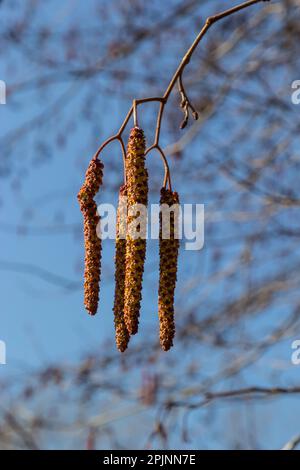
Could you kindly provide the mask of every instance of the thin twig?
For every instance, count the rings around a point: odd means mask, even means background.
[[[295,450],[298,446],[300,443],[300,435],[297,436],[293,438],[284,445],[284,447],[280,450]]]
[[[242,388],[240,389],[223,391],[219,392],[207,392],[203,393],[204,398],[200,402],[194,403],[190,403],[183,401],[170,401],[166,404],[168,408],[177,407],[181,407],[189,409],[196,409],[200,408],[209,404],[213,401],[220,399],[230,399],[241,398],[245,397],[253,399],[278,396],[283,395],[300,394],[300,387],[289,387],[291,388],[277,387],[273,388],[253,386],[253,387]]]
[[[171,187],[171,181],[170,172],[166,157],[159,145],[159,139],[164,108],[177,81],[182,100],[181,102],[185,113],[185,118],[181,125],[182,130],[188,122],[189,108],[191,109],[195,119],[198,119],[198,114],[187,96],[182,80],[182,76],[185,68],[189,63],[194,52],[200,42],[213,24],[229,16],[260,2],[269,0],[249,0],[213,16],[208,17],[203,27],[184,56],[169,83],[163,96],[161,97],[149,97],[141,99],[134,99],[133,104],[129,110],[117,134],[114,135],[105,141],[97,150],[93,158],[96,159],[105,147],[114,140],[119,140],[122,145],[122,134],[133,114],[134,126],[138,126],[138,115],[137,110],[139,105],[150,102],[160,102],[159,112],[158,112],[155,136],[154,142],[146,151],[147,155],[153,148],[158,150],[165,166],[164,187],[168,181]],[[124,158],[124,146],[122,146],[123,158]],[[124,165],[125,168],[125,160]]]

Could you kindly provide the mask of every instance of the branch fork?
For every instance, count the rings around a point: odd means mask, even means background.
[[[197,111],[191,102],[186,92],[183,82],[182,76],[185,68],[189,63],[194,51],[212,25],[218,21],[260,2],[265,2],[271,0],[249,0],[213,16],[208,17],[203,27],[186,53],[168,85],[167,89],[162,97],[149,97],[141,99],[134,99],[133,103],[126,116],[118,132],[103,142],[94,155],[92,159],[98,159],[99,155],[108,144],[116,140],[120,143],[124,167],[124,184],[126,184],[126,150],[122,135],[131,117],[133,117],[134,127],[138,126],[138,106],[150,102],[156,102],[160,103],[156,124],[156,128],[154,142],[146,150],[146,155],[153,150],[157,150],[163,162],[165,171],[163,187],[169,186],[171,191],[171,180],[170,171],[167,159],[162,149],[159,144],[161,125],[164,109],[168,101],[170,95],[176,83],[178,84],[178,88],[181,100],[180,105],[184,114],[184,118],[179,127],[183,129],[187,126],[190,114],[191,113],[193,118],[197,120],[199,116]]]

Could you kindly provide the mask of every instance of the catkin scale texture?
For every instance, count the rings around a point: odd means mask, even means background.
[[[78,198],[81,210],[84,220],[84,233],[85,255],[84,286],[84,304],[89,314],[95,315],[97,311],[99,298],[99,290],[101,267],[101,240],[97,234],[97,227],[100,221],[100,218],[97,212],[97,207],[96,203],[93,199],[97,193],[102,184],[103,176],[103,163],[99,160],[92,160],[89,165],[86,174],[84,183],[78,194]]]
[[[124,214],[124,203],[123,199],[127,194],[126,186],[121,186],[119,194],[119,203],[117,215],[116,234],[115,268],[115,287],[114,308],[113,306],[114,314],[115,334],[116,344],[119,351],[124,352],[127,348],[130,337],[124,319],[124,304],[125,282],[126,245],[126,214]]]
[[[179,240],[175,236],[175,223],[178,223],[176,213],[171,212],[170,217],[170,237],[164,239],[162,235],[163,233],[163,222],[162,213],[160,213],[160,233],[159,250],[160,260],[159,283],[158,308],[160,328],[160,343],[163,350],[168,351],[173,345],[173,341],[175,334],[174,309],[174,297],[177,278],[177,269],[179,246]],[[179,204],[179,199],[178,194],[162,187],[161,192],[160,205],[165,204],[170,207],[175,204]]]
[[[127,329],[130,335],[136,334],[138,329],[140,306],[142,295],[142,284],[146,251],[146,237],[142,236],[138,238],[132,237],[130,233],[130,225],[134,218],[134,215],[128,215],[127,220],[126,253],[126,266],[125,283],[124,306],[124,317]],[[131,130],[128,143],[126,159],[127,195],[128,211],[137,204],[142,204],[147,208],[148,196],[148,173],[145,167],[145,139],[143,131],[140,128],[136,127]]]

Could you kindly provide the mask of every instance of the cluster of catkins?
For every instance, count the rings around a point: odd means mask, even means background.
[[[142,129],[135,127],[130,132],[126,156],[126,184],[120,188],[117,217],[115,263],[115,276],[114,317],[117,347],[122,353],[126,350],[131,335],[136,334],[138,330],[143,276],[146,253],[146,227],[139,227],[139,237],[133,236],[130,230],[131,224],[136,216],[130,209],[137,204],[142,204],[147,207],[148,199],[148,174],[145,165],[145,138]],[[94,198],[102,183],[103,171],[103,164],[97,159],[93,159],[90,164],[87,171],[85,181],[78,195],[81,210],[84,217],[85,261],[84,285],[85,295],[85,307],[92,316],[97,312],[99,293],[101,250],[101,240],[97,233],[97,227],[100,222]],[[177,222],[176,213],[171,210],[170,217],[169,237],[163,237],[163,218],[160,212],[160,227],[159,248],[160,260],[158,306],[160,326],[160,341],[162,349],[166,351],[172,347],[175,333],[174,314],[174,297],[177,275],[177,265],[179,246],[179,241],[176,235],[176,226]],[[172,206],[179,203],[178,194],[162,187],[160,201],[160,205]],[[126,211],[124,224],[124,209]]]

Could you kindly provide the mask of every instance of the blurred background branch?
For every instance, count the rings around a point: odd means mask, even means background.
[[[182,117],[177,94],[171,94],[161,132],[161,144],[170,160],[174,189],[179,192],[182,203],[205,203],[205,245],[201,251],[190,252],[181,247],[176,302],[177,331],[174,350],[165,355],[158,347],[157,298],[158,246],[149,240],[140,333],[132,342],[130,349],[120,358],[113,342],[113,242],[104,243],[103,264],[106,281],[101,287],[102,308],[95,320],[86,317],[82,303],[83,243],[76,197],[88,162],[100,142],[118,128],[133,98],[159,95],[206,18],[224,9],[224,1],[133,0],[44,2],[15,0],[1,3],[1,25],[0,78],[7,83],[7,104],[0,107],[0,171],[2,191],[0,197],[0,237],[2,242],[0,339],[7,343],[7,365],[0,367],[1,406],[0,413],[0,448],[75,448],[264,449],[279,448],[299,433],[299,368],[292,363],[292,342],[300,337],[299,158],[299,106],[292,103],[292,81],[299,79],[299,59],[300,9],[298,0],[275,0],[230,17],[214,26],[214,33],[205,37],[185,72],[184,85],[200,119],[189,123],[182,134],[178,130]],[[98,202],[117,202],[117,190],[122,180],[118,142],[107,149],[103,191]],[[157,104],[148,103],[138,117],[149,142],[153,142]],[[162,174],[159,158],[148,158],[152,201],[157,203]],[[284,447],[295,448],[299,443],[294,439]]]

